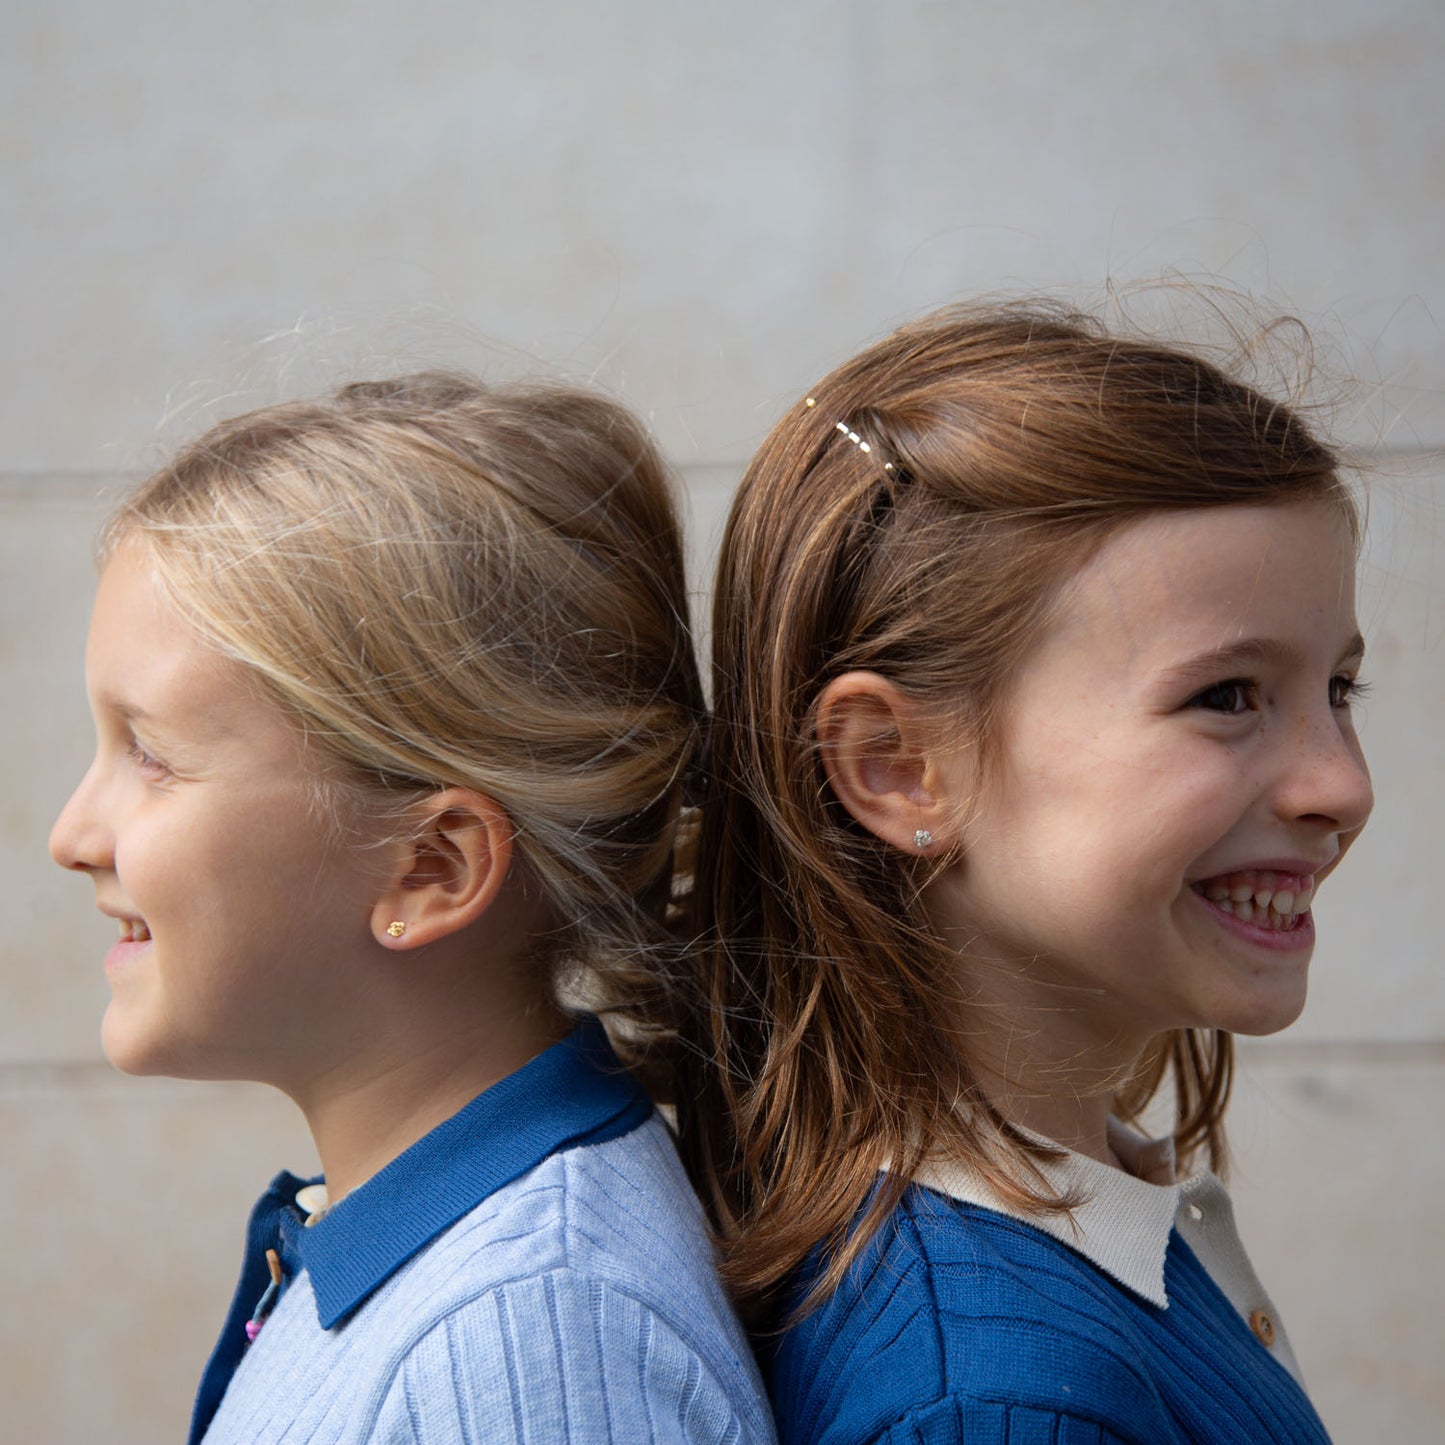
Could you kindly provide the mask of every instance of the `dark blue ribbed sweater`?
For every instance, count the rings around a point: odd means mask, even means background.
[[[954,1445],[1174,1445],[1178,1442],[1244,1445],[1327,1445],[1328,1436],[1303,1391],[1255,1336],[1176,1232],[1170,1238],[1165,1275],[1167,1310],[1141,1299],[1066,1245],[1023,1223],[914,1185],[831,1299],[765,1352],[781,1445]]]

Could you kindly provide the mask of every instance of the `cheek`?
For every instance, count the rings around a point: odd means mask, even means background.
[[[1016,755],[983,797],[974,821],[979,849],[1000,856],[1010,856],[1025,866],[1064,866],[1108,847],[1138,796],[1137,769],[1121,765],[1092,739],[1084,743],[1061,736],[1043,738],[1025,753]]]
[[[1147,775],[1096,772],[1083,767],[1036,775],[1029,788],[1016,788],[1008,800],[978,819],[964,857],[980,890],[1022,911],[1066,912],[1081,921],[1116,916],[1121,908],[1138,907],[1176,893],[1193,860],[1217,840],[1224,828],[1216,789],[1193,783],[1168,789],[1149,785]]]
[[[116,841],[115,864],[119,880],[130,901],[144,914],[163,909],[175,895],[188,890],[188,881],[196,877],[198,862],[198,846],[204,841],[194,837],[190,832],[156,820],[144,820],[133,824],[119,833]]]
[[[309,879],[316,860],[307,869],[296,855],[294,835],[273,837],[253,819],[227,811],[217,816],[166,817],[134,830],[117,844],[116,867],[122,887],[159,937],[186,941],[187,948],[228,949],[243,943],[247,933],[273,934],[282,927],[289,911],[284,896],[287,879]]]

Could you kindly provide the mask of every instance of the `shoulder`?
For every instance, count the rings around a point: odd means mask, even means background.
[[[510,1282],[461,1305],[408,1344],[378,1406],[375,1437],[487,1443],[537,1438],[614,1439],[644,1442],[668,1440],[711,1445],[766,1445],[774,1436],[757,1370],[739,1335],[732,1348],[720,1348],[614,1283],[564,1268]]]
[[[974,1416],[1001,1408],[1041,1412],[1042,1418],[1079,1418],[1107,1432],[1099,1438],[1150,1438],[1149,1422],[1158,1418],[1159,1400],[1129,1316],[1138,1306],[1073,1250],[1028,1225],[914,1186],[865,1250],[836,1293],[782,1337],[768,1364],[782,1441],[829,1440],[891,1439],[891,1426],[961,1411]],[[969,1437],[1009,1439],[980,1418],[971,1420]]]
[[[701,1207],[683,1171],[669,1129],[656,1114],[636,1129],[608,1141],[561,1151],[498,1198],[494,1215],[479,1223],[477,1245],[486,1257],[486,1269],[492,1277],[505,1268],[512,1284],[532,1275],[591,1281],[609,1296],[633,1300],[703,1352],[750,1353],[716,1273],[714,1252]],[[498,1260],[503,1241],[508,1262]]]
[[[672,1265],[688,1286],[696,1287],[712,1278],[712,1258],[702,1211],[682,1169],[666,1125],[655,1114],[625,1134],[602,1142],[562,1148],[493,1193],[436,1235],[390,1279],[385,1293],[414,1292],[435,1300],[438,1283],[443,1282],[443,1299],[565,1267],[655,1286],[660,1263]]]
[[[563,1149],[485,1200],[437,1238],[403,1270],[432,1298],[439,1279],[452,1294],[511,1284],[531,1276],[566,1271],[605,1282],[653,1303],[663,1314],[678,1306],[690,1315],[704,1299],[731,1318],[715,1273],[713,1252],[702,1210],[684,1173],[665,1123],[656,1114],[628,1133],[603,1142]]]
[[[748,1442],[772,1439],[762,1387],[748,1344],[716,1277],[701,1211],[682,1171],[666,1127],[656,1116],[624,1136],[559,1152],[470,1212],[401,1271],[364,1311],[385,1324],[393,1367],[383,1411],[409,1411],[420,1401],[445,1417],[455,1400],[482,1423],[470,1433],[441,1433],[437,1439],[508,1441],[518,1421],[548,1418],[598,1422],[598,1436],[651,1441],[657,1422],[674,1422],[661,1438]]]

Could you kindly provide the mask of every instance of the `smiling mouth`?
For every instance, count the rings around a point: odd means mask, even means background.
[[[121,942],[137,943],[151,940],[151,934],[149,928],[143,920],[122,918],[118,920],[119,926],[119,937]]]
[[[1314,875],[1288,875],[1262,870],[1246,870],[1202,880],[1191,885],[1193,890],[1214,906],[1255,927],[1274,932],[1287,932],[1298,928],[1309,912],[1314,893]]]

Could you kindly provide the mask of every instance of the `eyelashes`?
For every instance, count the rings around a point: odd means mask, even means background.
[[[166,775],[169,771],[165,763],[150,753],[135,737],[131,735],[126,748],[127,755],[141,772],[158,777]]]
[[[1371,684],[1364,679],[1339,675],[1332,679],[1330,692],[1332,705],[1338,707],[1348,706],[1367,697],[1371,689]]]
[[[1232,678],[1215,683],[1193,695],[1185,705],[1189,708],[1195,708],[1227,715],[1239,715],[1259,707],[1260,689],[1258,682],[1248,678]],[[1331,706],[1337,708],[1347,707],[1363,698],[1369,692],[1369,684],[1363,679],[1339,674],[1330,679],[1329,692]]]
[[[1239,714],[1251,710],[1257,701],[1258,690],[1256,685],[1248,679],[1230,679],[1213,684],[1197,693],[1187,701],[1186,707],[1232,715]]]

